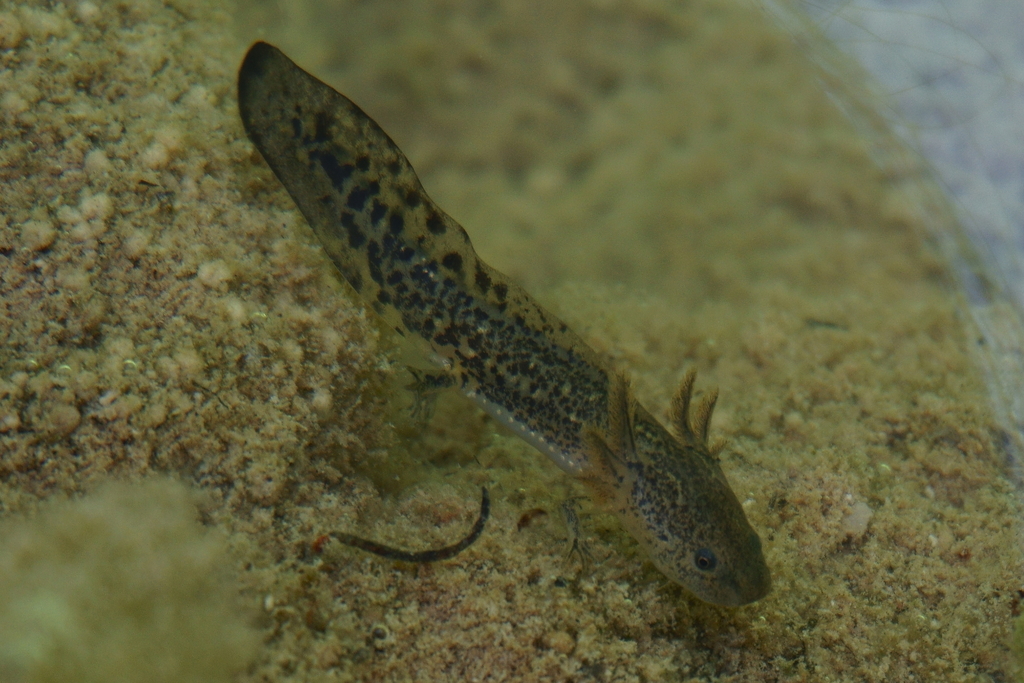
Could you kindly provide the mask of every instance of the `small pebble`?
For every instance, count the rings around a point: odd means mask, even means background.
[[[873,513],[870,507],[862,501],[858,501],[852,506],[851,510],[844,518],[842,524],[842,530],[845,535],[854,538],[858,538],[866,532]]]
[[[563,630],[546,633],[543,639],[545,646],[562,654],[569,655],[575,648],[575,641],[571,635]]]
[[[53,436],[61,437],[66,436],[75,430],[79,425],[81,421],[81,414],[74,406],[62,404],[54,407],[49,413],[47,417],[46,431]]]
[[[21,23],[13,13],[3,11],[0,15],[0,49],[8,50],[18,47],[24,37],[24,31]]]
[[[33,251],[40,251],[49,248],[54,242],[56,235],[56,231],[52,225],[47,221],[32,220],[23,224],[21,231],[21,238],[24,246]]]

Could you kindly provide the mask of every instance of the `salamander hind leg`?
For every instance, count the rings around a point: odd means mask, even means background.
[[[570,560],[574,554],[579,556],[581,567],[580,576],[586,575],[593,563],[593,556],[588,545],[582,535],[578,501],[574,497],[564,501],[560,507],[560,511],[568,533],[567,544],[570,546],[565,560]]]
[[[413,381],[405,387],[413,393],[413,403],[410,409],[411,414],[414,419],[421,423],[429,421],[434,412],[438,394],[442,391],[456,386],[455,378],[448,372],[430,372],[408,366],[407,369],[413,377]]]

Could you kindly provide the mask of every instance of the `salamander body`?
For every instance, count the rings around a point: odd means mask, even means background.
[[[523,289],[477,257],[466,231],[429,199],[406,157],[380,127],[350,100],[301,69],[273,46],[256,42],[240,67],[238,86],[239,109],[246,132],[301,211],[337,268],[358,294],[401,335],[418,343],[454,386],[569,473],[587,484],[599,505],[616,514],[661,571],[707,602],[735,606],[758,600],[770,591],[770,577],[759,542],[706,440],[714,396],[690,415],[693,374],[688,375],[673,404],[674,436],[633,398],[627,382],[563,322],[540,306]]]

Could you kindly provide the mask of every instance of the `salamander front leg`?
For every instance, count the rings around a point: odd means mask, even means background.
[[[581,533],[578,499],[570,498],[563,502],[559,508],[568,533],[567,543],[569,550],[566,557],[566,561],[570,560],[575,553],[579,555],[581,567],[580,572],[581,577],[587,574],[593,561],[593,556]]]

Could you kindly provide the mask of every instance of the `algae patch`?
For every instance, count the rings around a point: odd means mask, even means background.
[[[167,682],[227,681],[246,665],[254,652],[255,638],[237,604],[237,590],[230,582],[222,539],[202,528],[195,519],[195,510],[183,485],[167,480],[156,480],[134,485],[112,484],[80,500],[48,503],[34,519],[9,521],[0,528],[0,680],[11,683],[130,681]]]

